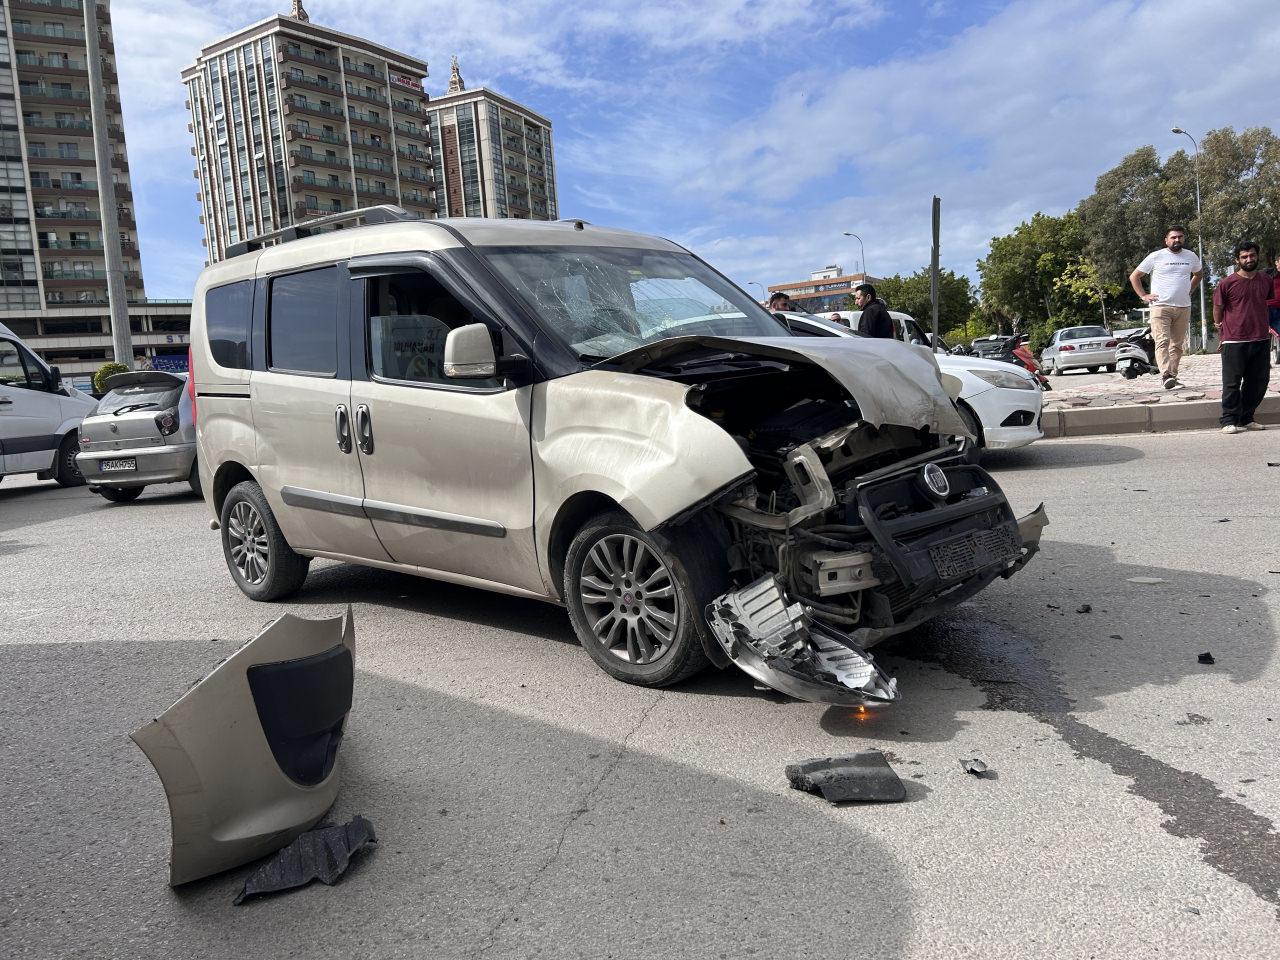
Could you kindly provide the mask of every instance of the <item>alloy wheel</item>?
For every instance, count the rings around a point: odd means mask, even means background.
[[[228,546],[232,562],[246,583],[256,585],[264,581],[268,572],[269,548],[267,533],[261,516],[251,503],[243,500],[234,504],[228,518]]]
[[[586,620],[597,640],[605,650],[624,661],[644,665],[655,663],[668,653],[680,625],[680,606],[671,572],[651,547],[635,536],[617,533],[604,536],[592,547],[583,562],[579,582],[579,594]]]

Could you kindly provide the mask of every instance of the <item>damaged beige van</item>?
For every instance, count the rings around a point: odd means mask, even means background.
[[[866,651],[878,641],[922,622],[1020,569],[1037,550],[1044,508],[1018,521],[993,478],[958,457],[952,441],[967,434],[930,353],[894,341],[798,338],[712,267],[675,242],[575,221],[418,220],[396,207],[377,207],[313,221],[235,247],[201,274],[193,299],[191,387],[195,403],[201,480],[232,578],[247,596],[267,602],[298,590],[317,556],[562,603],[584,648],[606,672],[629,683],[671,685],[708,666],[735,664],[769,686],[803,699],[840,703],[893,700],[897,689]]]

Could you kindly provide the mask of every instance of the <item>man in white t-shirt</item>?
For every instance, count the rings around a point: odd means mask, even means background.
[[[1167,390],[1178,386],[1177,376],[1190,321],[1191,294],[1198,288],[1203,276],[1203,266],[1197,254],[1184,249],[1185,228],[1173,225],[1165,234],[1165,247],[1148,255],[1129,277],[1130,284],[1141,300],[1150,305],[1152,334],[1156,345],[1156,360]],[[1151,279],[1151,290],[1148,294],[1143,288],[1143,281],[1148,275]]]

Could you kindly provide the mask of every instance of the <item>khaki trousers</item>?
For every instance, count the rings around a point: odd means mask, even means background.
[[[1156,362],[1163,378],[1177,377],[1189,328],[1191,308],[1165,305],[1152,305],[1151,310],[1151,328],[1156,350]]]

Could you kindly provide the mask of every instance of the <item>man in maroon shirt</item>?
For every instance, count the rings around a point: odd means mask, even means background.
[[[1272,294],[1272,278],[1258,272],[1260,247],[1254,242],[1242,242],[1233,249],[1237,270],[1218,284],[1213,297],[1213,319],[1220,336],[1223,384],[1221,424],[1223,433],[1235,434],[1251,430],[1265,430],[1264,426],[1254,421],[1254,414],[1265,393],[1268,384],[1270,332],[1268,321],[1268,301]]]
[[[1272,273],[1272,295],[1268,302],[1270,327],[1279,338],[1280,336],[1280,252],[1275,255],[1275,267]]]

